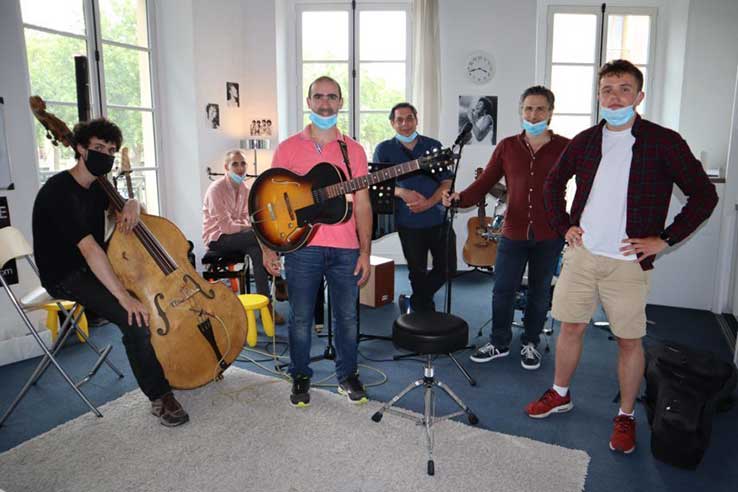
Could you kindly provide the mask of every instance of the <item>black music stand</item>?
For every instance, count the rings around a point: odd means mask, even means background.
[[[396,226],[394,218],[395,198],[394,199],[395,179],[391,179],[369,187],[369,193],[372,206],[373,223],[372,234],[372,240],[378,239],[385,235],[396,232]],[[360,301],[357,299],[357,342],[368,340],[379,340],[392,341],[392,337],[388,336],[374,335],[361,333],[360,326]],[[390,167],[395,164],[383,163],[368,163],[369,173],[374,172],[386,167]]]

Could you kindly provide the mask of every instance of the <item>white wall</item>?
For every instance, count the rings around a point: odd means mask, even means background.
[[[25,56],[25,47],[22,25],[20,21],[20,10],[18,1],[2,1],[0,5],[0,94],[5,100],[5,124],[12,177],[15,184],[15,191],[0,191],[0,195],[7,197],[9,205],[11,224],[20,230],[29,241],[31,241],[31,216],[34,199],[39,187],[38,168],[35,150],[33,118],[28,105],[29,91],[28,71]],[[3,290],[0,294],[0,365],[24,358],[41,354],[40,348],[25,335],[27,331]],[[39,283],[23,261],[19,266],[20,285],[15,286],[21,294]]]
[[[685,70],[679,129],[697,156],[707,168],[725,167],[730,129],[733,91],[738,63],[738,30],[735,25],[738,20],[738,3],[734,0],[700,0],[691,2],[689,10],[689,24],[685,58]],[[676,100],[669,103],[676,104]]]
[[[219,172],[223,171],[223,155],[228,150],[238,147],[239,140],[248,134],[247,115],[251,102],[247,67],[251,66],[246,56],[247,36],[245,21],[248,17],[246,4],[235,0],[215,0],[208,2],[185,0],[163,0],[156,3],[159,92],[161,102],[160,127],[163,131],[162,152],[162,175],[163,211],[195,245],[195,254],[199,260],[205,250],[202,240],[202,199],[209,183],[206,172],[208,166]],[[226,107],[226,81],[239,83],[241,90],[241,108]],[[211,128],[204,109],[209,102],[219,104],[221,126],[217,129]]]

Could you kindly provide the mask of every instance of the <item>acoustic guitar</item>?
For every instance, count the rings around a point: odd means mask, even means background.
[[[306,174],[302,176],[282,168],[271,168],[260,174],[253,184],[249,194],[249,208],[253,229],[260,240],[271,249],[280,252],[291,252],[305,246],[320,224],[335,224],[349,220],[352,214],[352,206],[343,195],[422,169],[435,173],[452,168],[454,153],[449,149],[441,149],[420,158],[373,172],[367,175],[348,180],[341,169],[332,164],[324,162],[316,165]]]
[[[493,218],[486,215],[486,193],[480,200],[477,205],[478,209],[477,217],[473,217],[469,219],[467,224],[468,236],[463,248],[463,258],[466,264],[473,267],[483,267],[488,268],[493,266],[496,260],[497,248],[497,243],[487,237],[486,233],[492,229]],[[479,178],[483,171],[482,167],[475,170],[475,180]]]

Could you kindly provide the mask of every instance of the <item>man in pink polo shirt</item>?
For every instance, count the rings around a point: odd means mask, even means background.
[[[351,403],[363,403],[367,401],[365,390],[359,379],[357,369],[357,304],[360,286],[367,282],[370,272],[371,231],[372,225],[371,205],[368,190],[362,189],[346,198],[353,201],[353,215],[347,222],[331,225],[320,225],[305,247],[285,255],[285,266],[291,311],[288,324],[290,356],[291,361],[289,369],[293,382],[290,400],[295,407],[306,407],[310,401],[309,389],[312,371],[309,366],[311,337],[316,298],[321,281],[325,277],[327,281],[335,325],[336,357],[335,362],[339,393],[347,396]],[[338,112],[343,106],[341,88],[334,79],[323,75],[310,84],[307,100],[311,123],[301,132],[282,142],[275,151],[271,166],[284,168],[301,175],[307,174],[317,163],[328,162],[341,169],[347,177],[359,177],[368,174],[366,153],[358,143],[338,130],[336,126]],[[264,247],[263,258],[265,267],[273,275],[279,274],[280,263],[276,253]],[[350,170],[346,166],[338,141],[346,143]]]
[[[244,256],[248,255],[252,261],[257,293],[270,297],[267,274],[263,264],[262,253],[249,219],[248,208],[248,198],[249,190],[244,181],[246,170],[246,158],[242,149],[226,152],[224,164],[226,175],[210,184],[203,201],[203,242],[209,250],[224,253],[236,252]],[[284,318],[274,310],[274,319],[277,324],[284,324]]]

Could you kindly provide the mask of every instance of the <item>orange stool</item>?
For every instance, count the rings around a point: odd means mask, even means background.
[[[42,309],[47,310],[46,327],[52,334],[52,341],[56,340],[58,336],[58,329],[60,325],[59,314],[60,310],[57,303],[43,304]],[[78,325],[87,337],[89,337],[88,323],[87,322],[86,316],[83,311],[78,321]],[[70,301],[60,301],[60,303],[66,311],[71,310],[75,303]],[[75,319],[84,308],[78,304],[74,311],[70,313]],[[81,343],[85,343],[85,338],[77,332],[77,336]]]

